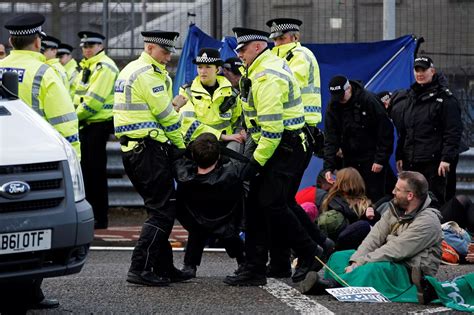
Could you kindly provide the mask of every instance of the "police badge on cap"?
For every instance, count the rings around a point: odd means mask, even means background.
[[[234,49],[237,50],[237,51],[243,47],[248,43],[254,41],[263,41],[268,42],[269,38],[269,33],[263,31],[252,29],[239,27],[235,27],[232,29],[234,33],[237,40],[237,47]]]
[[[103,44],[105,39],[105,36],[99,33],[88,31],[82,31],[78,33],[78,37],[80,38],[80,46],[82,47],[86,44]]]
[[[158,45],[172,53],[176,51],[175,47],[176,43],[176,39],[180,36],[178,32],[171,32],[165,31],[156,30],[152,31],[144,31],[140,33],[144,38],[144,42],[149,43],[153,43]]]
[[[420,67],[426,70],[427,69],[433,67],[435,67],[431,58],[426,56],[420,56],[422,57],[417,57],[414,62],[414,68]]]
[[[220,54],[218,50],[217,49],[209,48],[201,48],[197,56],[192,62],[195,64],[210,64],[218,66],[222,66],[223,62],[221,58],[220,59]]]
[[[45,20],[44,16],[38,13],[29,13],[16,16],[5,23],[5,27],[9,32],[11,36],[28,36],[36,34],[40,34],[42,29],[41,28]]]
[[[291,31],[299,31],[301,26],[303,22],[301,20],[290,18],[278,18],[267,21],[266,25],[270,27],[270,38],[273,39],[283,35],[285,33]]]

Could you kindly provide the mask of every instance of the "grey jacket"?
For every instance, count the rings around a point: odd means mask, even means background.
[[[416,212],[411,215],[406,216],[390,202],[390,209],[384,213],[380,221],[376,223],[370,232],[356,251],[351,257],[350,261],[362,264],[372,262],[387,261],[399,263],[403,263],[410,268],[420,268],[425,275],[435,276],[438,270],[442,255],[441,244],[443,237],[440,220],[441,215],[439,211],[428,207],[431,201],[430,197],[427,197],[424,203]]]

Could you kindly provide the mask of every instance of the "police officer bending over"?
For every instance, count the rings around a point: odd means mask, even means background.
[[[148,31],[141,33],[144,38],[144,51],[137,60],[131,62],[120,72],[115,87],[114,120],[115,134],[120,140],[125,170],[135,188],[144,200],[148,215],[132,255],[132,261],[126,280],[132,283],[153,286],[162,286],[174,281],[185,280],[180,270],[174,268],[172,250],[168,239],[175,220],[175,211],[169,202],[174,190],[171,155],[176,148],[184,149],[184,142],[180,130],[180,119],[172,104],[172,82],[164,66],[171,60],[171,53],[175,51],[175,40],[179,34],[175,32]]]
[[[289,206],[290,194],[288,185],[300,171],[305,155],[305,138],[302,128],[305,122],[303,109],[298,86],[286,62],[274,55],[267,49],[268,33],[257,30],[242,28],[233,28],[238,44],[236,49],[246,68],[246,76],[241,79],[241,97],[246,126],[257,146],[250,161],[243,172],[244,179],[250,180],[248,203],[248,211],[246,211],[246,239],[245,244],[247,264],[236,276],[228,276],[224,282],[230,285],[256,286],[266,284],[266,264],[268,257],[266,240],[268,236],[271,241],[276,232],[286,236],[283,240],[284,244],[294,249],[301,262],[300,268],[293,276],[293,281],[298,283],[301,291],[306,292],[314,283],[309,273],[318,271],[322,266],[313,257],[322,255],[322,250],[309,236]]]

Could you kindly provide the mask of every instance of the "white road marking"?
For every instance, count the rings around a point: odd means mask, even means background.
[[[454,310],[446,307],[438,307],[436,308],[432,308],[419,311],[412,311],[407,313],[410,314],[427,314],[440,313],[447,312],[451,312]]]
[[[267,278],[267,285],[260,287],[262,288],[287,305],[297,311],[301,314],[335,314],[322,305],[302,294],[297,290],[293,288],[285,283],[280,281],[273,278]]]
[[[131,251],[135,248],[133,247],[113,246],[92,246],[91,245],[90,250],[101,251]],[[206,248],[205,247],[204,252],[217,252],[222,253],[220,252],[225,252],[225,248]],[[176,252],[184,252],[184,248],[180,247],[173,247],[172,250]]]

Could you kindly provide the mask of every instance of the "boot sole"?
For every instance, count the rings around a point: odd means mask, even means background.
[[[169,286],[169,282],[158,283],[154,282],[148,282],[143,280],[142,278],[130,276],[127,276],[127,277],[126,281],[130,283],[135,284],[149,286],[154,286],[158,287]]]
[[[318,273],[315,271],[311,271],[307,273],[304,279],[298,283],[298,290],[303,294],[308,292],[313,288],[317,281],[318,281],[319,277]]]

